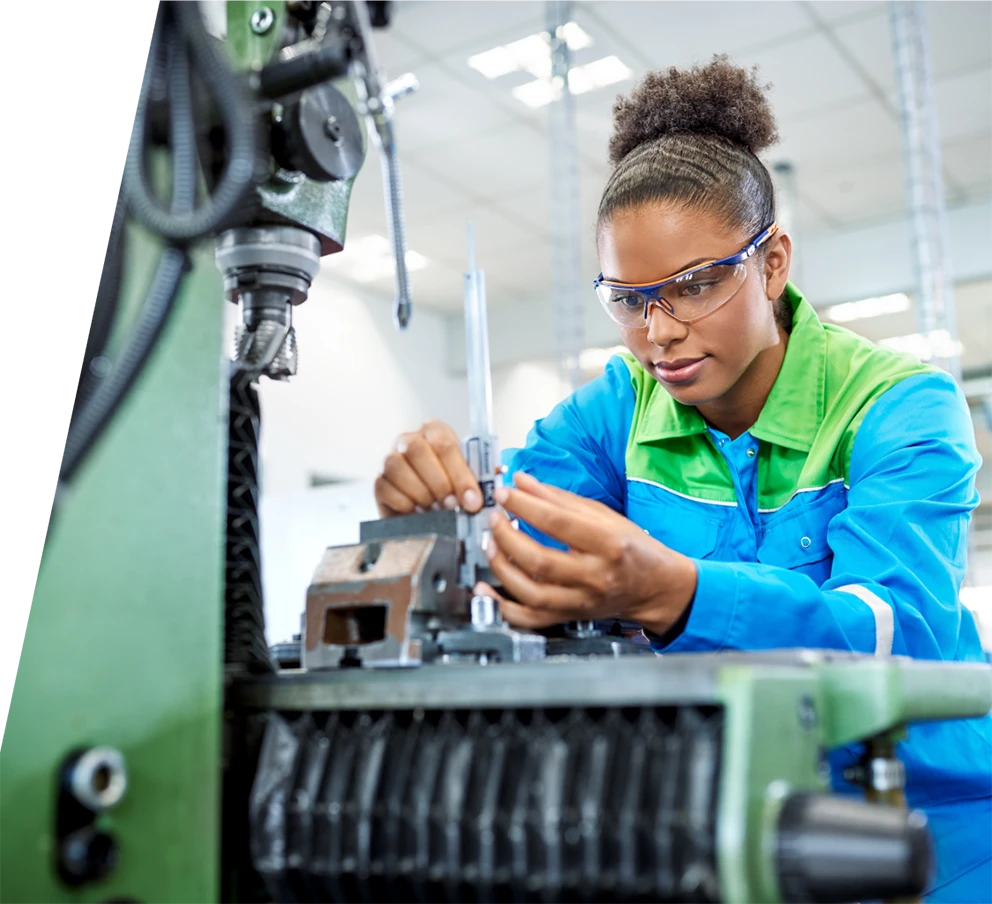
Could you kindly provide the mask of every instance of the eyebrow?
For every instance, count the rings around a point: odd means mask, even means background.
[[[707,257],[696,259],[673,272],[671,276],[678,274],[695,267],[708,262],[719,260],[721,258]],[[602,281],[609,282],[615,282],[622,283],[625,281],[604,275]],[[660,282],[670,277],[666,277],[656,281]],[[630,285],[637,285],[635,282]]]

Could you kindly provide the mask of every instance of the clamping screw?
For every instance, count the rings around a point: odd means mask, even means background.
[[[250,21],[250,26],[253,33],[257,35],[265,35],[271,28],[275,19],[272,9],[266,6],[258,9],[252,14]]]

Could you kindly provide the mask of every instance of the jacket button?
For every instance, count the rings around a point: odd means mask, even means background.
[[[748,457],[754,457],[757,451],[753,448],[748,448],[746,453]]]
[[[811,544],[811,539],[804,536],[800,542],[803,549],[808,549]]]

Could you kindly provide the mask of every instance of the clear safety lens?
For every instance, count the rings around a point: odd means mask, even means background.
[[[622,327],[646,327],[645,306],[649,301],[679,321],[692,321],[713,312],[728,301],[742,285],[746,277],[746,264],[739,264],[708,267],[672,280],[657,288],[644,291],[618,285],[601,284],[597,290],[600,300],[610,317]]]

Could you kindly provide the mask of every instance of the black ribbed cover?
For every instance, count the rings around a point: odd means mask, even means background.
[[[265,640],[259,535],[258,447],[260,430],[260,411],[257,391],[249,374],[234,369],[231,376],[229,410],[228,478],[225,589],[225,662],[243,667],[254,673],[273,670]]]
[[[712,707],[476,711],[406,711],[270,717],[249,802],[252,861],[277,901],[715,901],[719,896],[715,855],[715,829],[723,711]]]

